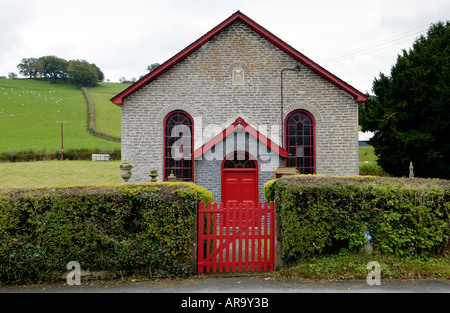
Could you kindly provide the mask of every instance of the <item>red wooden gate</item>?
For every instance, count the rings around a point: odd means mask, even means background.
[[[198,273],[211,272],[215,273],[243,271],[273,271],[275,258],[275,223],[274,202],[270,203],[269,207],[266,201],[263,207],[261,203],[256,204],[252,203],[227,204],[225,205],[216,203],[212,205],[208,201],[206,208],[204,203],[200,201],[198,213],[199,218],[198,229]]]

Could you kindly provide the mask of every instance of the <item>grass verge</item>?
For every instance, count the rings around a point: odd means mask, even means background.
[[[293,278],[297,279],[330,280],[354,280],[365,279],[371,270],[367,269],[367,264],[372,261],[378,262],[381,267],[381,279],[450,279],[450,255],[427,257],[407,257],[401,258],[389,255],[383,255],[375,252],[369,255],[365,254],[345,253],[334,255],[316,256],[309,259],[303,259],[295,265],[285,267],[274,273],[274,278]]]

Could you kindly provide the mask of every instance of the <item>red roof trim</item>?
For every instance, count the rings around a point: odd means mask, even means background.
[[[370,98],[326,70],[302,54],[264,28],[239,11],[238,11],[231,16],[203,36],[170,59],[129,87],[114,97],[109,100],[114,104],[121,105],[124,99],[164,73],[177,64],[186,58],[218,34],[235,21],[239,19],[255,32],[273,44],[281,50],[308,68],[327,80],[346,92],[355,98],[357,102],[364,102]]]
[[[228,136],[234,132],[238,126],[238,122],[242,124],[244,130],[271,149],[276,152],[282,157],[286,157],[289,155],[287,151],[271,141],[270,139],[263,135],[258,131],[239,117],[236,121],[229,126],[224,130],[194,152],[194,158],[198,158],[218,143],[225,139]]]

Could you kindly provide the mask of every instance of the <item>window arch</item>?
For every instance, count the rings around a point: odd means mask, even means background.
[[[223,168],[226,169],[256,169],[257,167],[255,162],[247,153],[239,151],[234,151],[233,155],[229,155],[224,161]]]
[[[288,167],[295,167],[299,169],[301,174],[315,174],[315,122],[313,117],[309,112],[302,110],[297,110],[292,112],[286,117],[285,126],[285,141],[286,149],[289,155],[286,159],[285,164]]]
[[[183,111],[173,111],[167,115],[164,121],[164,182],[171,173],[172,171],[178,180],[185,181],[194,181],[193,154],[193,121],[189,114]]]

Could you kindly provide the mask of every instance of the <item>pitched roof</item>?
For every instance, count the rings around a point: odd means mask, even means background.
[[[198,158],[217,144],[236,131],[240,131],[238,127],[242,126],[242,129],[247,132],[261,142],[274,151],[278,153],[281,157],[286,157],[289,155],[287,151],[276,144],[253,127],[239,117],[236,121],[229,126],[220,133],[214,137],[201,147],[194,151],[194,158]]]
[[[230,25],[237,20],[241,21],[251,29],[258,34],[303,65],[330,82],[349,94],[358,102],[363,102],[369,99],[367,96],[326,70],[286,43],[261,26],[239,11],[238,11],[197,40],[154,70],[143,77],[135,83],[117,95],[110,99],[114,104],[121,105],[124,99],[155,79],[186,58],[212,39]]]

